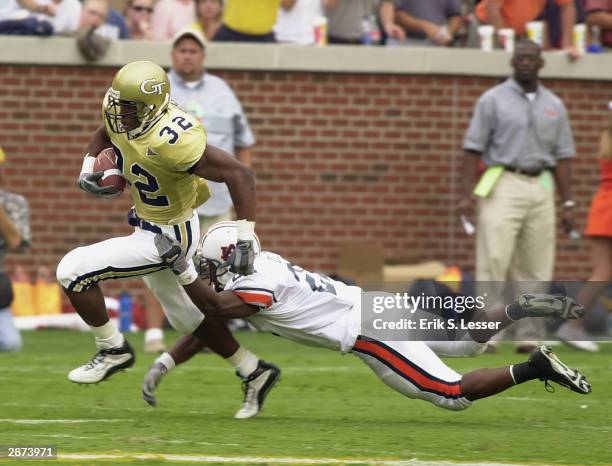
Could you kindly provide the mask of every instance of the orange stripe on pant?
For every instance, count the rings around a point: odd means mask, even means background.
[[[444,396],[451,397],[462,397],[460,383],[449,383],[441,382],[425,375],[417,370],[401,359],[395,354],[388,349],[373,341],[369,341],[358,338],[353,348],[355,350],[378,357],[378,358],[423,389],[429,390]]]

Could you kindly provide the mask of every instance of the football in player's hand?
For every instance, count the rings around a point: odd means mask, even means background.
[[[97,155],[94,165],[94,172],[103,172],[103,176],[97,181],[98,185],[103,186],[114,186],[116,189],[116,193],[122,191],[125,187],[126,183],[117,164],[117,157],[113,148],[106,148]]]

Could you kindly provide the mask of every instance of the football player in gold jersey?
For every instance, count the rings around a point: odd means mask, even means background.
[[[222,321],[204,317],[182,289],[181,284],[194,277],[176,276],[164,268],[154,243],[155,233],[171,234],[188,252],[189,259],[194,254],[200,235],[196,208],[210,196],[206,180],[227,183],[237,213],[239,237],[227,261],[233,272],[244,275],[252,274],[254,257],[255,191],[253,174],[248,168],[222,150],[206,144],[206,132],[197,120],[170,101],[170,84],[164,70],[153,62],[139,61],[123,66],[115,76],[103,102],[103,124],[94,134],[87,149],[78,183],[81,189],[100,197],[112,198],[118,195],[113,186],[100,187],[97,183],[103,173],[94,173],[95,156],[105,148],[112,146],[117,156],[117,165],[130,186],[134,207],[128,217],[130,224],[135,227],[134,233],[72,250],[60,262],[57,269],[57,277],[70,301],[81,317],[93,330],[98,351],[88,363],[71,371],[67,377],[73,382],[85,384],[98,383],[118,371],[134,365],[134,353],[128,342],[109,320],[102,293],[98,285],[100,280],[141,277],[160,302],[172,326],[181,333],[194,335],[233,365],[245,382],[246,396],[260,398],[259,387],[268,386],[280,376],[280,370],[271,364],[264,362],[238,344]],[[251,412],[256,415],[263,400]]]

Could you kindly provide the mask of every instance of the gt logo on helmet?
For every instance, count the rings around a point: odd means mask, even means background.
[[[156,93],[161,95],[163,92],[163,86],[167,83],[163,82],[157,82],[156,84],[155,79],[146,79],[148,80],[143,81],[140,87],[140,89],[143,93],[148,94],[154,94]],[[151,85],[147,86],[148,83],[155,83]],[[150,91],[146,89],[149,87]]]

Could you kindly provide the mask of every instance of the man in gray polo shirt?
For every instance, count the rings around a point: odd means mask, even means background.
[[[514,70],[513,77],[485,92],[477,102],[464,142],[463,195],[459,208],[461,214],[469,216],[472,208],[472,192],[478,165],[481,160],[489,168],[483,175],[476,191],[480,191],[478,202],[476,256],[476,278],[478,282],[502,282],[508,279],[518,282],[551,281],[553,273],[556,235],[554,179],[559,190],[562,203],[562,222],[567,231],[572,229],[573,221],[571,213],[574,203],[572,199],[569,166],[570,160],[575,154],[573,138],[566,110],[561,100],[538,82],[539,71],[544,65],[540,49],[534,42],[522,41],[517,44],[511,63]],[[543,322],[526,319],[516,324],[515,339],[520,342],[517,350],[528,352],[544,335]]]
[[[209,144],[219,147],[229,153],[238,157],[243,164],[251,167],[251,148],[256,142],[240,103],[232,90],[224,80],[206,72],[204,67],[206,42],[200,33],[192,29],[185,29],[177,34],[173,40],[172,59],[172,69],[168,75],[171,85],[171,97],[181,108],[197,117],[206,129]],[[200,217],[201,233],[204,234],[211,225],[219,221],[233,220],[233,205],[227,186],[223,183],[208,182],[213,196],[197,210]]]

